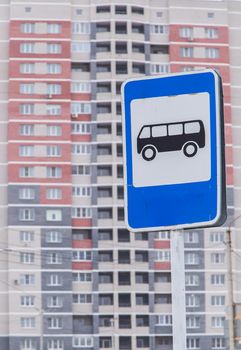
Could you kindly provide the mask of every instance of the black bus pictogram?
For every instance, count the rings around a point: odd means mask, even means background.
[[[157,152],[162,152],[177,151],[182,150],[186,157],[194,157],[196,154],[199,148],[205,148],[205,131],[203,122],[200,120],[193,120],[189,121],[177,122],[161,124],[144,125],[141,129],[138,135],[137,140],[137,150],[138,154],[141,154],[144,160],[149,161],[153,160],[156,156]]]

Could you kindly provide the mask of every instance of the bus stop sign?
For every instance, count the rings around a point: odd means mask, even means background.
[[[135,231],[144,231],[216,226],[222,225],[226,218],[224,139],[223,102],[221,78],[214,70],[206,70],[179,74],[174,74],[136,79],[126,81],[122,86],[123,131],[124,149],[125,215],[126,222],[129,229]]]

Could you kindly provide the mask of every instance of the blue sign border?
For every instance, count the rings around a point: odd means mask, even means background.
[[[125,82],[122,87],[124,115],[123,126],[125,169],[125,211],[127,226],[132,230],[148,230],[172,228],[184,228],[206,226],[213,226],[219,223],[223,211],[222,204],[222,177],[221,154],[221,141],[222,119],[220,116],[220,102],[219,77],[216,72],[207,69],[207,71],[138,79]],[[210,142],[211,154],[211,177],[208,181],[171,185],[166,185],[142,187],[134,187],[133,183],[132,162],[131,115],[131,102],[136,99],[142,99],[156,97],[189,94],[202,93],[203,92],[208,93],[210,98],[210,132],[211,138]]]

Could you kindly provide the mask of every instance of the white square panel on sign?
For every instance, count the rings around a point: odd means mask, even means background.
[[[133,185],[136,187],[141,187],[176,184],[199,182],[209,180],[211,176],[210,133],[210,101],[208,92],[203,93],[136,99],[131,101],[131,123],[132,157]]]

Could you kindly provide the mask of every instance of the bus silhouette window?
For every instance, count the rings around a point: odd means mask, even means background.
[[[168,135],[171,136],[178,135],[182,135],[183,133],[183,125],[181,124],[174,124],[172,125],[168,125]]]
[[[184,124],[184,130],[185,134],[199,133],[200,131],[200,124],[197,122],[192,122]]]
[[[139,138],[150,138],[150,127],[148,126],[144,127],[143,127],[140,134],[139,133]]]
[[[171,123],[148,125],[144,125],[141,129],[138,135],[137,140],[137,153],[142,155],[143,159],[147,161],[151,161],[155,158],[157,153],[163,152],[176,151],[183,151],[184,155],[189,158],[195,156],[199,148],[205,148],[205,130],[203,122],[200,120],[190,120],[192,121],[175,122]]]
[[[152,137],[162,137],[167,136],[167,126],[165,125],[160,125],[156,126],[153,126],[152,129]]]

